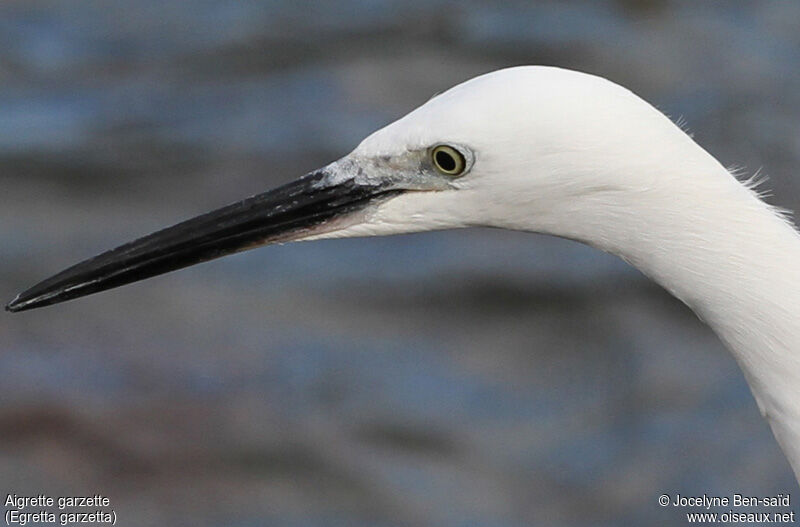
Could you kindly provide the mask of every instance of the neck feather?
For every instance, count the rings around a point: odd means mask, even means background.
[[[800,235],[788,221],[715,162],[702,164],[709,173],[682,175],[679,180],[692,182],[692,189],[669,183],[661,188],[654,186],[637,193],[608,192],[605,196],[598,194],[580,204],[573,213],[585,222],[581,228],[590,232],[559,233],[587,241],[630,262],[692,308],[718,335],[732,353],[743,371],[760,409],[789,460],[796,475],[800,480]]]
[[[800,237],[792,226],[748,189],[734,181],[735,186],[726,185],[715,194],[697,193],[672,202],[675,213],[653,222],[653,229],[634,238],[638,243],[617,247],[619,252],[693,309],[718,335],[730,350],[742,369],[761,411],[790,461],[796,476],[800,479]],[[697,195],[706,197],[706,203],[698,204]]]

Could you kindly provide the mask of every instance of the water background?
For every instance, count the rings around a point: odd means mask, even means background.
[[[105,493],[126,526],[619,526],[683,522],[682,510],[657,507],[659,494],[768,495],[799,490],[733,359],[689,310],[617,259],[572,242],[525,233],[468,230],[377,239],[328,241],[256,250],[74,302],[18,315],[0,314],[0,493],[65,495]],[[484,72],[516,64],[550,64],[597,73],[629,87],[674,118],[684,117],[696,140],[727,165],[770,175],[771,203],[797,210],[800,200],[800,2],[590,1],[514,2],[347,0],[337,2],[168,0],[131,2],[18,0],[0,5],[0,297],[5,298],[70,264],[144,233],[285,182],[349,152],[363,137],[458,82]]]

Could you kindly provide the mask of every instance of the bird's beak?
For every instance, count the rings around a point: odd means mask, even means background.
[[[358,183],[352,178],[331,178],[323,168],[288,184],[183,222],[123,245],[77,264],[37,284],[19,295],[5,307],[8,311],[16,312],[44,306],[91,294],[269,243],[297,240],[334,229],[333,221],[352,215],[372,202],[390,197],[400,191],[379,183]]]

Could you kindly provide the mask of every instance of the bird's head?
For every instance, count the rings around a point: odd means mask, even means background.
[[[608,231],[621,232],[633,214],[642,219],[642,207],[656,206],[659,199],[673,200],[683,192],[693,192],[704,183],[697,179],[689,186],[684,175],[698,172],[696,165],[706,163],[719,164],[666,116],[625,88],[600,77],[554,67],[528,66],[497,71],[469,80],[437,96],[410,113],[364,139],[352,153],[320,170],[332,185],[350,182],[377,190],[376,199],[358,212],[327,223],[304,235],[302,239],[380,235],[475,226],[487,226],[533,231],[568,237],[613,250],[607,242]]]
[[[538,231],[580,239],[602,246],[602,226],[626,211],[637,194],[652,188],[661,175],[653,169],[690,139],[660,113],[627,90],[598,77],[550,67],[521,67],[498,71],[465,82],[437,96],[404,117],[369,136],[349,155],[286,185],[151,234],[73,266],[25,291],[6,307],[15,312],[90,294],[257,246],[278,242],[339,237],[380,235],[481,225]],[[650,144],[660,144],[659,149],[647,149]]]

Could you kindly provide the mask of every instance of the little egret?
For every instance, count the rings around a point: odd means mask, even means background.
[[[9,311],[20,311],[64,301],[269,243],[341,237],[372,236],[474,226],[489,226],[550,234],[580,241],[625,259],[685,303],[718,334],[740,365],[761,411],[790,462],[796,476],[800,476],[800,304],[800,236],[784,215],[760,199],[748,184],[739,181],[667,117],[628,90],[600,77],[553,67],[525,66],[492,72],[464,82],[435,97],[406,116],[365,138],[352,153],[291,183],[143,237],[78,264],[28,289],[6,306]]]

